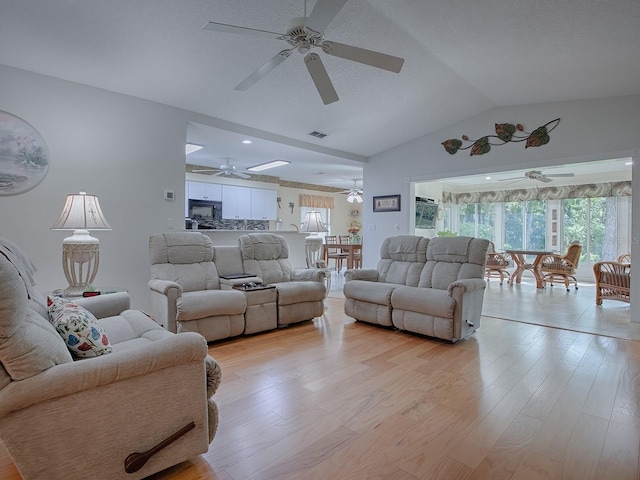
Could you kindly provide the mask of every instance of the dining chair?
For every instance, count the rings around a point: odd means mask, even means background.
[[[336,270],[340,271],[342,268],[343,261],[348,258],[348,253],[337,247],[327,247],[327,260],[333,259],[335,263]],[[338,236],[334,235],[325,235],[325,241],[327,245],[335,245],[339,244]]]
[[[488,282],[491,277],[500,277],[500,285],[502,285],[505,278],[510,280],[511,273],[506,270],[510,263],[508,254],[495,251],[495,244],[490,241],[486,256],[485,273]]]
[[[568,246],[567,251],[564,255],[550,254],[543,257],[540,263],[540,270],[543,276],[543,281],[545,285],[549,281],[552,287],[554,280],[558,279],[563,280],[567,291],[569,291],[569,280],[573,281],[577,291],[578,287],[577,280],[574,274],[579,262],[581,251],[581,244],[574,242]]]

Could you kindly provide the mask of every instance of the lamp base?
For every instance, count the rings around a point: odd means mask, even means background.
[[[74,235],[63,240],[63,251],[62,260],[64,273],[69,285],[64,291],[64,296],[81,296],[86,289],[94,280],[98,270],[99,260],[99,240],[91,236],[87,230],[78,229],[74,231]]]

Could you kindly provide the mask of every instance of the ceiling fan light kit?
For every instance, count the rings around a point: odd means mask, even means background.
[[[363,190],[357,187],[357,180],[354,179],[354,187],[348,190],[345,190],[339,193],[348,194],[347,201],[349,203],[362,203],[363,201],[362,194],[363,196]]]
[[[304,63],[324,104],[326,105],[336,102],[339,98],[319,55],[311,51],[318,47],[323,53],[399,74],[405,59],[390,55],[354,46],[324,40],[324,31],[348,0],[318,0],[310,15],[306,17],[306,0],[304,4],[305,16],[292,19],[285,34],[240,26],[210,22],[202,28],[206,30],[228,33],[245,34],[282,40],[288,43],[292,48],[282,50],[236,86],[235,90],[245,91],[264,77],[288,58],[295,51],[304,55]]]

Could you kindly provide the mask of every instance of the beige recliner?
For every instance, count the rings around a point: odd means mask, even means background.
[[[198,232],[183,232],[150,235],[149,246],[149,257],[151,265],[151,278],[149,282],[153,313],[157,321],[171,332],[198,332],[209,342],[239,335],[243,333],[245,326],[245,313],[247,305],[245,295],[238,290],[222,289],[216,266],[213,262],[212,242],[209,237]]]
[[[218,412],[211,398],[220,383],[220,367],[207,353],[207,344],[201,336],[193,333],[175,335],[166,331],[142,312],[129,309],[129,295],[124,292],[73,300],[93,313],[106,334],[113,352],[74,361],[65,342],[49,321],[46,300],[34,287],[33,265],[16,246],[0,237],[0,437],[24,480],[64,480],[72,478],[139,479],[206,452],[217,428]],[[175,440],[148,458],[136,454],[147,452],[176,434]]]
[[[278,325],[292,324],[322,316],[324,309],[325,286],[324,279],[325,274],[324,270],[304,268],[293,268],[289,260],[289,250],[287,242],[282,236],[268,233],[243,234],[239,238],[239,244],[245,273],[257,276],[266,284],[274,285],[277,291]]]

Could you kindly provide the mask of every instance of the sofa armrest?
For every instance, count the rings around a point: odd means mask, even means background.
[[[453,330],[453,336],[452,341],[456,341],[467,336],[470,333],[476,330],[480,325],[482,308],[486,283],[483,279],[476,278],[460,280],[452,283],[448,289],[448,294],[455,300]]]
[[[472,292],[476,290],[485,289],[486,285],[485,280],[477,278],[471,279],[465,279],[456,281],[449,285],[448,290],[448,294],[452,297],[455,289],[461,289],[463,294],[468,292]]]
[[[169,289],[177,289],[178,291],[177,297],[181,296],[183,291],[182,286],[175,282],[167,280],[151,279],[148,284],[151,290],[164,295],[168,295]]]
[[[149,286],[151,294],[151,307],[154,319],[157,323],[161,325],[170,332],[177,333],[177,326],[176,322],[177,314],[177,299],[182,296],[183,290],[180,285],[172,281],[153,279],[149,281]]]
[[[379,277],[379,272],[375,269],[349,269],[344,272],[345,282],[353,280],[359,280],[372,281],[377,282]]]
[[[98,295],[93,297],[81,298],[74,298],[73,302],[81,306],[89,311],[97,318],[103,318],[115,316],[130,308],[130,298],[128,292],[118,292],[102,295]]]
[[[323,282],[326,276],[325,270],[318,269],[302,268],[293,268],[291,274],[291,281],[310,281]]]
[[[134,350],[116,352],[93,358],[75,361],[55,366],[39,374],[18,382],[12,382],[0,391],[0,418],[12,412],[40,403],[147,374],[167,368],[193,362],[202,362],[204,371],[204,362],[207,355],[207,345],[205,340],[200,334],[188,332],[177,335],[168,336]]]

